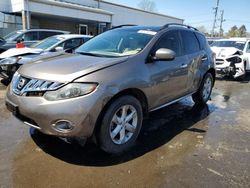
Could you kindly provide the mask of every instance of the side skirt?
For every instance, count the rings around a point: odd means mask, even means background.
[[[170,102],[164,104],[158,107],[154,108],[148,112],[152,112],[165,107],[177,102],[188,97],[192,96],[192,94],[196,93],[194,92],[190,94],[189,94],[177,99]]]

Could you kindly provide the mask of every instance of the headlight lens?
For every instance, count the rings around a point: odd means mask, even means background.
[[[11,58],[6,58],[0,61],[0,65],[8,65],[15,64],[18,60],[18,58],[16,57],[9,57]]]
[[[73,98],[81,96],[88,94],[92,92],[96,89],[97,85],[98,84],[92,83],[71,83],[57,90],[53,91],[47,91],[44,95],[44,97],[46,100],[53,101],[65,99]]]

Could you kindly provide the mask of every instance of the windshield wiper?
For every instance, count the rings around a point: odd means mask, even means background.
[[[91,56],[102,57],[102,55],[92,53],[88,52],[75,52],[78,54]]]

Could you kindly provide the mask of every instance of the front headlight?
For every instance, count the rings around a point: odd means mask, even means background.
[[[9,57],[11,58],[6,58],[1,60],[0,63],[0,65],[10,65],[15,64],[18,60],[18,58],[16,57]]]
[[[97,85],[98,84],[92,83],[71,83],[57,90],[53,91],[47,91],[44,95],[44,97],[46,100],[53,101],[65,99],[73,98],[81,96],[88,94],[92,92],[96,89]]]

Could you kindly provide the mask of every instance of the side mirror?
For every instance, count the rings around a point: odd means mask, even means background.
[[[55,48],[56,53],[57,52],[61,52],[64,51],[63,47],[58,46],[58,47]]]
[[[74,49],[72,48],[68,48],[70,49],[66,49],[65,52],[68,53],[73,53],[74,51]]]
[[[155,53],[156,54],[152,57],[152,61],[158,61],[162,60],[162,61],[166,60],[164,61],[169,61],[175,59],[175,52],[169,49],[163,48],[158,49]]]

